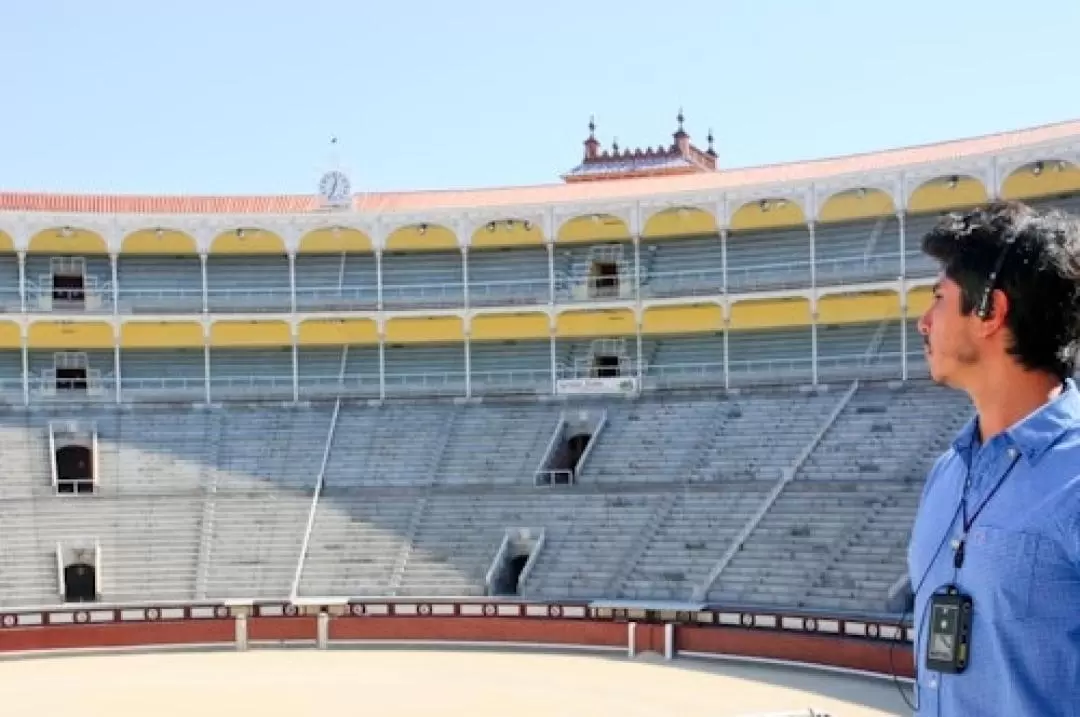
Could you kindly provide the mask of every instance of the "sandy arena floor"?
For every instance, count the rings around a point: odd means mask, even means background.
[[[520,717],[621,716],[722,717],[812,708],[838,717],[877,717],[909,714],[892,683],[834,676],[809,671],[718,662],[683,661],[667,664],[651,657],[634,660],[583,655],[387,649],[375,650],[266,650],[246,652],[164,653],[38,658],[0,662],[0,709],[5,717],[174,717],[242,717],[325,717],[431,715]]]

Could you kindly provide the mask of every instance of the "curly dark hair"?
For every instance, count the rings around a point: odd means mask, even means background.
[[[939,262],[945,276],[957,284],[961,293],[961,312],[968,316],[979,307],[996,268],[1001,267],[989,290],[1002,290],[1008,298],[1009,306],[1005,324],[1011,336],[1008,353],[1028,370],[1048,372],[1063,380],[1074,373],[1080,338],[1080,226],[1075,219],[1058,210],[1038,211],[1020,202],[999,202],[967,212],[947,214],[923,239],[922,251]]]

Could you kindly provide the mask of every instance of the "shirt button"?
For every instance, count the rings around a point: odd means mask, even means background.
[[[938,681],[936,677],[932,677],[929,684],[931,688],[936,689],[938,684]]]
[[[1008,456],[1010,459],[1015,458],[1017,454],[1017,450],[1014,448],[1010,448],[1008,451]]]

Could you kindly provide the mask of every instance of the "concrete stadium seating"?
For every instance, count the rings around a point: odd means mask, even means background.
[[[881,609],[890,587],[902,572],[907,536],[927,468],[968,417],[970,410],[964,398],[936,387],[915,385],[894,389],[879,385],[860,388],[851,398],[763,518],[711,588],[709,599],[743,604],[786,605],[821,608],[830,606],[863,611]]]
[[[330,310],[360,310],[376,308],[378,300],[377,279],[378,272],[374,256],[345,254],[327,255],[302,255],[297,256],[295,265],[297,310],[321,311]]]
[[[79,416],[96,427],[99,458],[97,491],[89,496],[53,495],[47,425],[66,413],[62,407],[0,413],[0,606],[57,602],[56,544],[97,543],[101,550],[101,599],[110,600],[288,596],[300,565],[299,595],[474,595],[486,592],[485,577],[507,529],[541,530],[546,538],[520,588],[524,596],[687,600],[699,593],[720,602],[873,612],[883,610],[889,587],[903,574],[905,541],[926,468],[969,412],[962,398],[929,384],[863,384],[850,395],[842,383],[831,390],[761,389],[744,394],[662,394],[631,402],[602,400],[587,405],[605,410],[608,418],[573,487],[536,487],[533,480],[564,405],[524,399],[469,404],[407,400],[377,405],[343,402],[334,422],[332,403],[227,405],[200,409],[179,405],[104,406]],[[721,560],[736,540],[742,543],[729,560]],[[322,468],[322,491],[310,512]]]
[[[469,290],[468,301],[473,306],[546,304],[550,299],[550,288],[548,254],[544,248],[516,248],[512,249],[477,250],[468,254]]]
[[[124,313],[188,313],[201,311],[203,306],[202,283],[202,269],[198,257],[173,257],[121,256],[118,260],[117,271],[120,288],[119,295],[120,307]]]

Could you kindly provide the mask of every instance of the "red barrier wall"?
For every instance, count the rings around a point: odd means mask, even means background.
[[[247,641],[301,641],[315,643],[319,635],[320,613],[325,613],[327,641],[432,641],[590,646],[630,650],[630,623],[622,612],[569,604],[474,603],[359,603],[300,606],[286,603],[228,606],[223,604],[150,607],[94,607],[90,609],[0,613],[0,652],[204,644],[234,645],[246,624]],[[770,613],[732,613],[708,611],[670,614],[652,610],[648,619],[634,622],[635,651],[665,653],[665,629],[672,624],[674,651],[774,659],[909,677],[914,675],[910,645],[888,625],[866,621],[818,618]]]
[[[688,626],[677,626],[675,633],[676,650],[785,660],[909,677],[915,676],[911,648],[906,645],[847,638],[807,634],[756,631],[738,628]],[[890,665],[890,648],[895,668]]]
[[[253,641],[316,640],[316,618],[312,616],[304,616],[302,617],[254,617],[248,620],[248,639]]]
[[[345,617],[331,620],[329,630],[330,640],[415,640],[481,642],[513,642],[558,645],[589,645],[626,648],[627,644],[627,626],[611,622],[551,619],[462,617]]]
[[[0,653],[20,651],[126,647],[141,646],[232,643],[235,638],[235,626],[231,619],[198,622],[194,621],[185,621],[135,624],[90,624],[62,626],[58,625],[16,629],[0,631]]]

